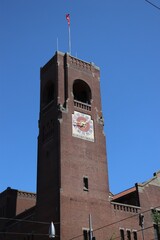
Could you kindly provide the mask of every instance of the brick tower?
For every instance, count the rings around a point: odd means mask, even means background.
[[[89,213],[92,217],[93,230],[107,224],[107,216],[110,216],[109,192],[107,166],[106,153],[106,144],[103,129],[103,121],[101,105],[100,84],[100,75],[99,68],[92,63],[89,63],[60,52],[56,52],[54,56],[41,70],[40,95],[40,108],[39,125],[38,148],[37,185],[37,206],[36,208],[38,220],[45,221],[53,221],[55,224],[57,239],[68,240],[80,236],[76,239],[88,239],[87,234],[89,227]],[[103,239],[100,231],[95,231],[94,236],[98,239]]]

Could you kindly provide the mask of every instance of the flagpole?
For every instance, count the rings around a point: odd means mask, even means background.
[[[66,19],[68,23],[68,37],[69,51],[70,56],[71,54],[71,39],[70,26],[70,14],[66,14]]]
[[[71,37],[70,28],[70,24],[69,26],[69,30],[68,28],[69,34],[69,53],[71,56]]]

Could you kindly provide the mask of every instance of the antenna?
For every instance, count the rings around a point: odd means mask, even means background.
[[[57,36],[57,53],[58,51],[59,45],[58,38]]]

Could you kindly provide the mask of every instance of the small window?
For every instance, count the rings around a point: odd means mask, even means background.
[[[83,229],[83,240],[89,240],[89,230],[87,229]]]
[[[120,229],[120,239],[122,240],[126,239],[124,237],[124,229]]]
[[[137,240],[138,239],[137,236],[137,231],[133,231],[133,240]]]
[[[127,230],[127,240],[131,240],[131,231],[129,230]]]
[[[88,185],[88,177],[83,177],[83,189],[84,191],[88,191],[89,190]]]

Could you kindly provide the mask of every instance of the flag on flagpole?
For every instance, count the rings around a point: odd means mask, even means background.
[[[70,14],[66,14],[66,19],[68,23],[68,26],[70,26]]]

